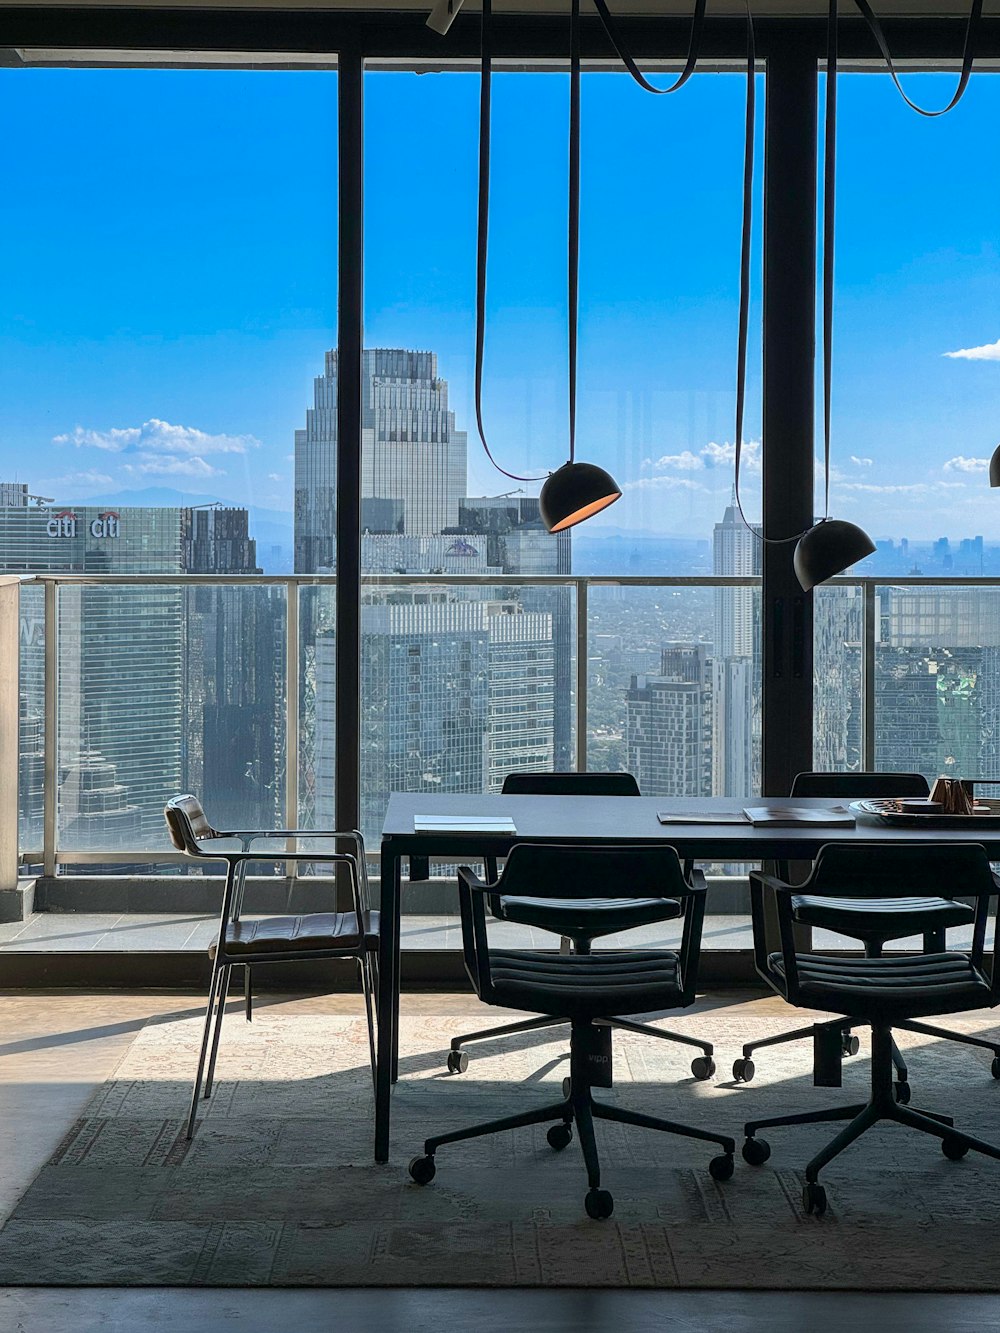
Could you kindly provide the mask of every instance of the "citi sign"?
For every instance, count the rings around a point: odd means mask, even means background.
[[[73,511],[66,509],[58,512],[48,519],[46,525],[47,535],[52,538],[75,538],[78,534],[78,517]],[[93,538],[117,539],[120,535],[120,515],[112,510],[101,513],[89,523],[89,533]]]

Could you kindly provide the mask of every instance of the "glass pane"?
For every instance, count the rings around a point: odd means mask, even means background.
[[[0,570],[89,576],[94,586],[59,588],[58,833],[64,850],[166,851],[161,805],[170,794],[194,789],[216,824],[247,827],[285,824],[285,587],[225,585],[225,575],[286,574],[293,569],[296,466],[331,528],[334,496],[315,479],[334,465],[336,433],[322,370],[336,327],[336,73],[330,70],[7,68],[0,70],[0,109],[17,142],[20,188],[0,205],[0,240],[8,261],[0,312]],[[21,841],[37,847],[41,837],[42,589],[26,586],[22,597]],[[169,587],[101,585],[103,576],[176,575]],[[185,575],[222,576],[221,586],[183,587]],[[312,789],[304,749],[299,789]]]
[[[863,595],[860,587],[826,586],[815,589],[814,597],[814,768],[821,772],[863,770],[862,732],[863,726],[862,683]]]
[[[997,724],[1000,689],[1000,589],[974,587],[883,587],[878,588],[879,639],[876,652],[876,761],[879,769],[921,772],[931,783],[939,776],[957,778],[1000,777]],[[1000,788],[986,787],[983,795],[1000,796]]]
[[[20,649],[19,676],[19,766],[18,781],[19,815],[18,845],[22,852],[41,850],[43,842],[44,793],[44,589],[40,586],[22,585],[19,591],[19,621]]]
[[[850,74],[839,77],[838,108],[835,390],[833,399],[834,461],[831,501],[833,515],[862,524],[879,548],[857,571],[891,577],[908,574],[979,576],[1000,570],[1000,556],[989,535],[995,530],[996,498],[987,485],[987,463],[997,443],[1000,276],[996,221],[1000,208],[1000,143],[994,131],[1000,109],[1000,79],[978,69],[954,111],[937,119],[922,118],[904,104],[887,74]],[[955,89],[955,73],[904,75],[908,94],[925,107],[944,107]]]

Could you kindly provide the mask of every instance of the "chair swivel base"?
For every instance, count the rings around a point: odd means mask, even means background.
[[[594,1129],[594,1119],[602,1119],[673,1134],[718,1145],[723,1151],[709,1162],[710,1175],[718,1181],[728,1180],[733,1175],[735,1142],[732,1138],[594,1101],[591,1094],[591,1082],[585,1054],[586,1040],[580,1040],[590,1022],[574,1022],[571,1043],[571,1084],[569,1096],[558,1103],[427,1139],[421,1156],[414,1157],[409,1164],[409,1175],[416,1184],[429,1185],[436,1173],[435,1155],[438,1149],[445,1145],[538,1124],[555,1122],[546,1135],[550,1146],[558,1152],[570,1144],[576,1126],[587,1171],[589,1188],[585,1200],[586,1211],[594,1220],[610,1217],[614,1206],[612,1194],[601,1186],[600,1166]]]
[[[845,1057],[857,1055],[860,1049],[859,1039],[853,1034],[853,1023],[849,1020],[838,1018],[748,1042],[742,1047],[742,1055],[734,1061],[732,1075],[735,1082],[750,1082],[755,1077],[756,1065],[752,1058],[753,1051],[763,1048],[816,1037],[817,1033],[823,1033],[838,1029],[842,1032],[841,1054]],[[906,1063],[896,1043],[892,1041],[892,1063],[895,1071],[894,1094],[897,1101],[904,1104],[909,1102],[910,1090]],[[936,1035],[949,1037],[953,1034],[940,1032]],[[906,1023],[899,1023],[899,1027],[907,1027]]]
[[[570,1025],[571,1019],[546,1016],[494,1027],[462,1035],[451,1039],[446,1069],[453,1074],[465,1073],[468,1067],[468,1054],[461,1048],[467,1044],[532,1031]],[[691,1072],[693,1077],[700,1080],[711,1078],[717,1071],[713,1056],[714,1048],[711,1042],[669,1030],[620,1018],[604,1018],[595,1021],[616,1028],[697,1048],[703,1053],[692,1061]]]
[[[809,1162],[805,1170],[806,1182],[803,1191],[803,1208],[806,1213],[821,1216],[827,1209],[826,1191],[818,1181],[819,1171],[882,1119],[888,1120],[939,1138],[942,1151],[950,1160],[961,1160],[971,1149],[1000,1161],[1000,1148],[954,1129],[953,1118],[899,1104],[893,1090],[892,1035],[888,1027],[872,1027],[871,1098],[866,1104],[844,1106],[747,1122],[744,1128],[743,1159],[751,1165],[760,1166],[769,1159],[771,1151],[769,1144],[758,1136],[758,1130],[772,1127],[849,1120],[849,1124]]]

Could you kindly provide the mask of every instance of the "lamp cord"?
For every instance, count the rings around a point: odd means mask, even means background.
[[[483,422],[482,397],[486,318],[486,299],[490,181],[492,46],[492,0],[482,0],[481,21],[481,69],[479,147],[477,241],[476,311],[475,410],[478,434],[485,453],[496,470],[510,479],[531,482],[542,481],[545,477],[530,477],[512,473],[499,464],[489,448]]]
[[[581,92],[580,43],[580,0],[571,0],[570,33],[570,103],[569,126],[568,213],[568,363],[569,427],[569,463],[574,463],[576,428],[580,221]]]
[[[657,88],[648,81],[639,69],[605,1],[595,0],[595,5],[607,35],[619,57],[632,77],[645,91],[658,95],[670,94],[680,89],[693,74],[697,62],[706,10],[707,0],[695,0],[688,50],[683,70],[673,84],[665,88]]]
[[[946,114],[958,104],[965,92],[972,72],[976,42],[984,0],[972,0],[966,27],[960,78],[954,95],[946,106],[937,110],[928,110],[915,103],[904,91],[897,72],[880,22],[867,0],[854,0],[878,45],[889,72],[900,95],[910,108],[924,117],[933,118]]]

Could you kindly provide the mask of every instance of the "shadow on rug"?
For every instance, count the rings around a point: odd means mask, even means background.
[[[232,1016],[223,1039],[218,1085],[192,1144],[184,1139],[184,1115],[200,1032],[198,1019],[148,1024],[44,1167],[0,1233],[0,1285],[606,1286],[1000,1291],[1000,1164],[971,1155],[956,1164],[945,1159],[932,1140],[892,1125],[877,1128],[824,1172],[830,1211],[820,1220],[801,1212],[802,1167],[838,1127],[826,1125],[770,1131],[771,1161],[757,1170],[738,1160],[734,1178],[719,1185],[708,1174],[712,1146],[606,1123],[597,1124],[604,1182],[616,1198],[613,1219],[593,1223],[583,1212],[586,1177],[577,1145],[558,1155],[547,1146],[544,1126],[441,1149],[436,1180],[424,1190],[408,1181],[406,1164],[426,1135],[556,1100],[567,1068],[566,1044],[545,1031],[474,1049],[465,1076],[444,1074],[444,1055],[458,1020],[403,1018],[390,1165],[371,1163],[372,1100],[363,1020],[331,1017],[285,1017],[264,1011],[249,1026]],[[728,1072],[745,1039],[796,1025],[795,1021],[735,1019],[712,1013],[670,1019],[671,1026],[713,1039],[720,1071],[713,1084],[693,1081],[683,1049],[629,1034],[615,1033],[615,1088],[599,1098],[740,1137],[743,1120],[866,1098],[867,1052],[845,1062],[842,1090],[812,1088],[810,1046],[800,1042],[762,1054],[752,1085],[733,1085]],[[915,1105],[945,1113],[981,1137],[1000,1139],[1000,1091],[984,1057],[905,1034]]]

